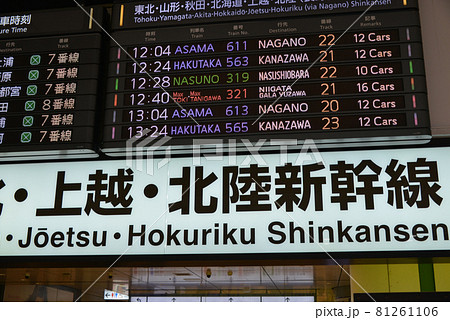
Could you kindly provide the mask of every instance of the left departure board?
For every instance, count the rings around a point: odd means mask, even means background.
[[[355,145],[418,144],[431,140],[418,7],[417,1],[379,1],[363,15],[371,1],[343,1],[333,0],[311,1],[262,1],[232,2],[228,7],[226,1],[200,1],[203,5],[161,0],[159,1],[116,4],[113,13],[113,37],[116,41],[110,49],[104,134],[102,150],[111,155],[120,155],[130,138],[150,141],[161,136],[171,137],[169,144],[175,148],[182,149],[202,139],[231,140],[296,140],[300,145],[309,138],[322,146],[337,147]]]
[[[103,11],[98,8],[88,8],[89,15],[78,8],[60,10],[23,12],[16,14],[0,15],[0,161],[28,159],[53,158],[95,157],[94,130],[96,112],[101,43],[101,35],[94,21],[102,21]]]

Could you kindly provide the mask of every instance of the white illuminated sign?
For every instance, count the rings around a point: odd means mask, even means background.
[[[386,150],[370,152],[331,152],[318,154],[258,155],[221,159],[217,158],[156,160],[110,161],[9,165],[0,165],[0,256],[49,255],[55,256],[74,255],[127,255],[281,253],[363,252],[449,250],[450,203],[450,182],[449,151],[445,148]]]
[[[130,296],[123,294],[113,291],[105,289],[104,292],[104,300],[128,300]]]

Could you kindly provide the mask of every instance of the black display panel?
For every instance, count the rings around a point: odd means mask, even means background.
[[[423,143],[431,139],[419,16],[416,1],[378,1],[366,14],[361,15],[371,3],[363,1],[312,1],[307,4],[295,0],[291,2],[260,1],[254,6],[260,8],[259,13],[249,10],[250,2],[242,3],[241,11],[232,9],[219,18],[224,2],[218,1],[204,2],[205,6],[194,9],[179,1],[180,7],[172,6],[170,1],[119,3],[115,5],[113,15],[113,37],[117,42],[110,46],[103,151],[111,155],[123,154],[127,140],[166,136],[172,138],[168,144],[179,150],[191,147],[194,139],[232,139],[297,139],[299,144],[306,139],[313,139],[318,145],[335,147],[353,145],[405,143]],[[187,18],[187,11],[195,11],[195,17]],[[295,14],[290,10],[297,5],[301,8]]]
[[[100,30],[94,21],[102,21],[103,13],[102,8],[88,8],[88,15],[78,8],[43,11],[34,11],[0,16],[0,161],[52,158],[96,157],[94,141],[94,130],[97,105],[97,93],[102,41]]]

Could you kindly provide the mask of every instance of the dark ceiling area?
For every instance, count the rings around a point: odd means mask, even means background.
[[[113,0],[76,0],[76,2],[73,0],[43,0],[39,1],[19,0],[15,0],[13,1],[6,1],[2,5],[0,12],[5,13],[15,12],[27,10],[41,10],[61,8],[68,7],[76,7],[77,3],[84,6],[98,5],[102,5],[114,2]],[[126,0],[121,2],[127,2]]]

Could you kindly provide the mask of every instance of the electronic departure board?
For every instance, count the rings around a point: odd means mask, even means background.
[[[103,13],[101,9],[89,8],[90,17],[77,7],[69,9],[0,15],[0,161],[6,160],[97,156],[94,143],[94,132],[100,59],[101,35],[93,20],[102,21]]]
[[[379,0],[363,15],[373,1],[227,0],[201,0],[197,1],[158,1],[115,4],[113,12],[113,41],[110,47],[104,132],[102,150],[110,155],[122,155],[130,138],[150,142],[154,138],[165,136],[171,138],[168,144],[174,148],[185,149],[198,139],[239,140],[279,139],[296,140],[300,146],[305,139],[314,139],[315,144],[332,147],[353,145],[425,143],[431,138],[417,0]]]

